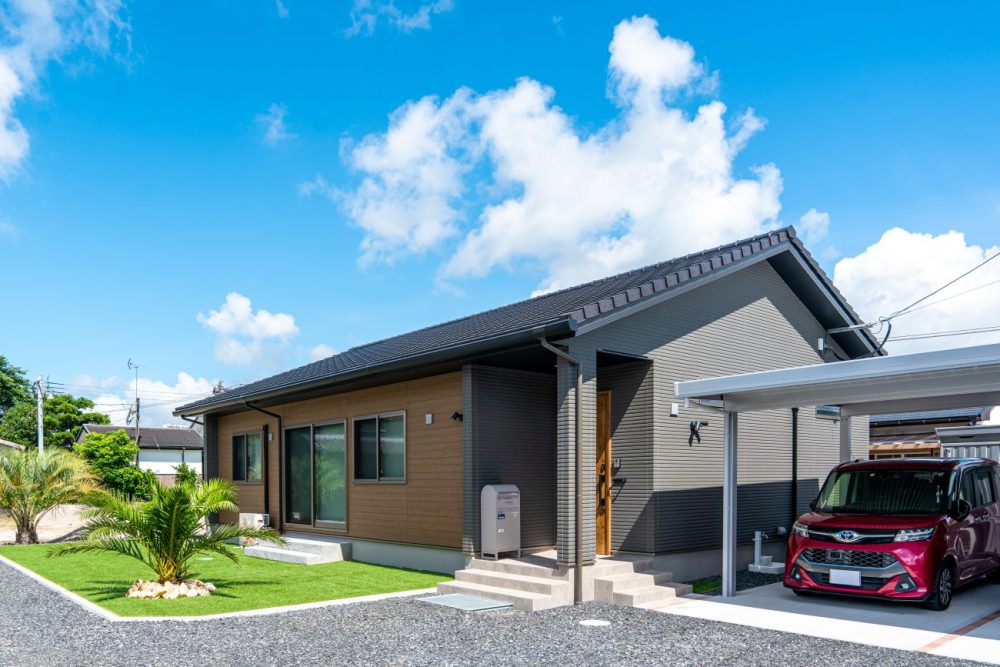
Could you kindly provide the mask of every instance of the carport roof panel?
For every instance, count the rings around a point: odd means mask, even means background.
[[[675,393],[678,398],[720,401],[726,411],[749,411],[815,405],[838,405],[845,415],[881,414],[911,410],[928,410],[980,405],[1000,404],[1000,344],[980,346],[895,356],[871,358],[680,382],[675,383]]]

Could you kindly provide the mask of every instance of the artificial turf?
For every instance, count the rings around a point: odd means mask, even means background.
[[[451,580],[447,575],[347,561],[307,566],[240,556],[239,565],[216,553],[195,556],[190,577],[215,584],[217,591],[208,597],[142,600],[126,598],[124,594],[135,580],[153,578],[151,571],[136,560],[115,554],[93,553],[68,554],[57,558],[45,557],[51,545],[0,546],[1,555],[120,616],[193,616],[248,610],[434,587],[441,582]]]

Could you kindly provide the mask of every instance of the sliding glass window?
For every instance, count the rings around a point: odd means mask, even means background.
[[[405,481],[405,453],[405,413],[390,413],[354,419],[354,480],[359,481],[379,481],[400,482]]]
[[[232,476],[233,481],[260,482],[262,475],[262,441],[260,432],[233,435],[232,442],[233,467]]]

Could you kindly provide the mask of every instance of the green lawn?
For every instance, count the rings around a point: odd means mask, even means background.
[[[290,564],[241,556],[238,565],[219,555],[196,556],[191,576],[216,584],[217,590],[212,596],[171,600],[138,600],[126,598],[124,593],[136,579],[150,579],[152,573],[140,563],[124,556],[92,553],[72,554],[56,558],[45,558],[50,545],[0,546],[1,555],[80,595],[121,616],[190,616],[238,611],[435,587],[439,582],[450,580],[446,575],[348,561],[308,566]]]

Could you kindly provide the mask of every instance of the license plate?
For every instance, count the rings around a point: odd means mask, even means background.
[[[860,587],[861,583],[861,579],[860,572],[853,570],[847,570],[831,569],[829,581],[833,585]]]

